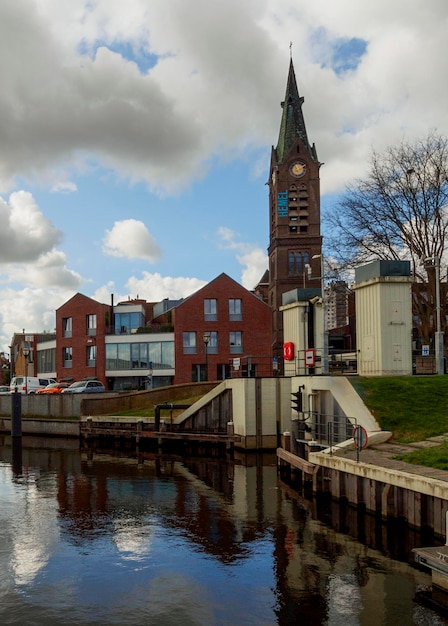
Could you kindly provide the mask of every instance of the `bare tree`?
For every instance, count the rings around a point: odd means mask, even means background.
[[[352,267],[376,259],[407,259],[411,261],[413,274],[417,282],[427,283],[427,288],[414,290],[414,312],[420,323],[422,340],[428,340],[434,329],[435,260],[440,261],[441,277],[446,283],[446,263],[444,258],[448,231],[448,139],[432,131],[426,138],[412,143],[404,141],[397,146],[388,147],[382,155],[373,151],[370,170],[366,177],[349,185],[334,211],[327,218],[332,234],[327,239],[331,253],[343,267]],[[442,289],[442,312],[446,301],[446,289]],[[445,326],[445,314],[441,319]]]

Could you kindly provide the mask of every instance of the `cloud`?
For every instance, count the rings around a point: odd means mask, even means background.
[[[220,227],[217,234],[220,241],[219,245],[223,248],[233,250],[237,253],[236,257],[238,261],[243,267],[241,282],[246,289],[253,290],[258,283],[268,267],[268,259],[266,253],[261,249],[253,244],[237,241],[238,234],[226,227]]]
[[[8,282],[21,283],[26,286],[34,288],[61,288],[67,290],[76,290],[80,288],[83,283],[83,279],[80,274],[68,268],[66,256],[62,251],[52,250],[40,256],[35,262],[20,265],[14,264],[5,269],[5,274]]]
[[[440,80],[447,70],[445,47],[448,7],[445,0],[395,0],[367,0],[358,5],[351,0],[256,0],[211,3],[207,0],[166,0],[162,3],[139,0],[119,1],[49,0],[25,3],[4,0],[0,4],[0,69],[3,81],[0,96],[0,188],[9,189],[15,178],[43,178],[68,167],[80,171],[97,163],[134,182],[143,181],[157,193],[177,193],[195,179],[203,177],[211,158],[244,158],[274,143],[281,114],[279,103],[284,91],[288,50],[286,42],[292,41],[300,92],[305,96],[304,112],[310,140],[317,145],[319,157],[326,165],[321,179],[324,193],[339,189],[352,177],[363,173],[372,145],[379,149],[409,133],[422,136],[428,128],[445,128],[446,81]]]
[[[162,276],[157,273],[152,274],[148,272],[143,272],[143,278],[131,277],[126,284],[129,289],[129,293],[136,297],[136,293],[142,298],[155,302],[160,301],[165,298],[174,299],[178,299],[187,297],[205,285],[207,282],[196,278],[186,277],[176,277]]]
[[[0,263],[27,262],[38,260],[39,256],[51,250],[61,239],[61,234],[40,211],[32,195],[24,191],[11,193],[8,202],[0,197]]]
[[[133,259],[144,259],[152,263],[159,259],[161,255],[161,250],[150,233],[147,229],[143,222],[133,219],[128,219],[119,222],[115,222],[113,227],[110,231],[106,231],[106,235],[103,241],[103,252],[111,256]]]
[[[51,189],[53,192],[60,193],[72,193],[77,191],[77,184],[71,181],[59,181],[53,185]]]
[[[166,298],[175,300],[185,298],[189,296],[204,286],[207,282],[196,278],[186,277],[178,277],[162,276],[158,273],[143,272],[141,278],[134,277],[130,277],[125,286],[129,289],[124,293],[119,293],[113,281],[110,281],[95,291],[93,298],[100,302],[110,303],[112,294],[115,303],[126,300],[129,298],[140,298],[145,299],[150,302],[158,302]]]

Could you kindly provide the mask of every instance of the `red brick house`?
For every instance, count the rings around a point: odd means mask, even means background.
[[[271,331],[271,310],[266,303],[224,273],[223,273],[174,308],[172,312],[175,340],[175,354],[176,362],[174,384],[205,380],[218,380],[238,376],[272,376]]]
[[[110,307],[82,294],[77,293],[56,311],[56,371],[59,380],[66,379],[80,380],[88,376],[97,377],[105,384],[105,344],[104,339],[109,321]]]

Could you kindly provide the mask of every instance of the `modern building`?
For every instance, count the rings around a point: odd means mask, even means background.
[[[286,89],[285,98],[281,105],[283,109],[277,146],[272,148],[270,169],[269,188],[270,241],[268,250],[269,258],[269,272],[268,281],[265,275],[255,291],[265,293],[266,289],[264,285],[268,282],[268,303],[272,309],[273,357],[281,358],[283,348],[283,332],[282,295],[294,289],[319,287],[322,280],[322,238],[320,232],[320,185],[319,172],[321,164],[318,159],[315,146],[309,143],[302,109],[304,98],[299,95],[293,64],[291,59]]]

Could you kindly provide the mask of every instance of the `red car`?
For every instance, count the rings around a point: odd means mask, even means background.
[[[65,389],[70,385],[67,383],[63,383],[59,382],[61,383],[52,383],[43,388],[36,391],[36,394],[59,394],[61,393],[63,389]]]

